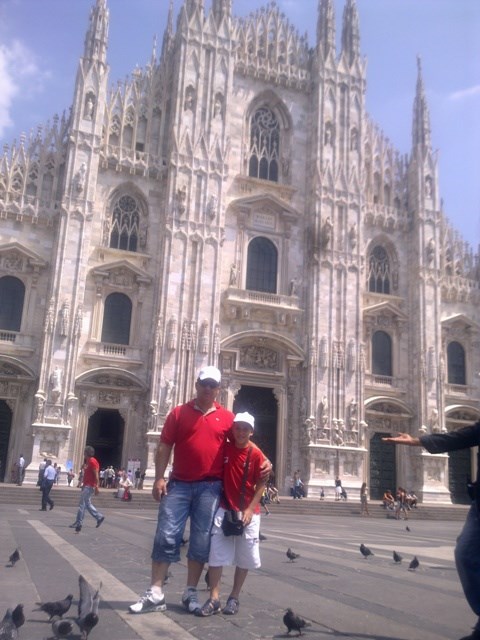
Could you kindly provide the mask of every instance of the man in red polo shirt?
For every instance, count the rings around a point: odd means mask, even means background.
[[[222,490],[223,464],[223,448],[226,437],[232,426],[234,414],[221,406],[216,400],[220,390],[221,373],[216,367],[208,366],[200,370],[196,383],[196,398],[188,403],[175,407],[165,421],[155,459],[156,477],[152,492],[154,499],[160,502],[157,527],[152,554],[152,574],[151,587],[128,609],[134,614],[166,610],[163,586],[170,563],[180,561],[179,550],[187,519],[190,518],[190,537],[189,541],[187,586],[182,596],[182,603],[191,614],[200,607],[196,588],[204,566],[208,560],[213,519],[218,506]],[[174,454],[171,476],[167,486],[164,475],[173,449]],[[265,461],[262,471],[263,477],[268,477],[271,470],[271,462]]]
[[[98,528],[103,522],[105,518],[94,506],[91,501],[93,495],[99,494],[99,464],[94,455],[96,450],[91,446],[86,446],[84,451],[85,461],[83,472],[83,481],[76,521],[69,527],[75,529],[76,534],[81,532],[84,517],[85,509],[96,519],[96,527]]]

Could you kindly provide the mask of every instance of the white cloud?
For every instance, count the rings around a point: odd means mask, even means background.
[[[470,98],[475,96],[480,95],[480,85],[476,85],[466,89],[460,90],[452,93],[448,96],[449,100],[454,101],[459,101]]]
[[[49,77],[49,73],[41,72],[32,51],[18,40],[14,40],[10,45],[0,44],[0,138],[2,138],[6,129],[13,125],[12,113],[15,99],[21,96],[27,99],[42,90],[45,79]]]

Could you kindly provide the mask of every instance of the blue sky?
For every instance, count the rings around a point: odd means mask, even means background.
[[[413,101],[416,81],[416,55],[421,55],[427,97],[430,109],[433,147],[439,151],[440,188],[446,214],[464,238],[476,248],[480,239],[480,0],[357,0],[360,19],[361,51],[367,59],[367,111],[402,154],[410,151]],[[90,8],[95,0],[0,0],[0,145],[9,144],[23,132],[28,132],[70,106],[78,60],[81,54]],[[107,0],[110,11],[110,35],[108,56],[111,82],[122,79],[138,65],[142,66],[150,60],[154,35],[159,39],[159,51],[170,0]],[[278,6],[301,33],[307,32],[310,45],[314,46],[318,0],[277,0]],[[245,15],[265,4],[260,0],[233,0],[234,14]],[[340,34],[344,0],[336,0],[337,38]],[[174,0],[175,14],[179,9],[183,0]]]

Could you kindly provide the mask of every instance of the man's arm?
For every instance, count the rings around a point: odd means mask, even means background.
[[[394,444],[401,444],[411,446],[422,446],[419,437],[414,437],[409,434],[405,433],[400,433],[395,437],[386,437],[382,438],[382,441]]]
[[[99,470],[97,466],[95,466],[93,470],[94,470],[95,482],[95,488],[94,490],[96,496],[99,492]]]
[[[162,496],[167,494],[166,482],[164,476],[170,458],[171,452],[173,447],[163,442],[160,442],[157,448],[155,459],[155,479],[152,491],[152,495],[156,501],[160,501]]]

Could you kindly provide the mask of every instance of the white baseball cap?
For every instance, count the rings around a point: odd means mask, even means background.
[[[252,429],[253,430],[254,430],[255,418],[254,420],[254,416],[247,412],[236,413],[234,420],[234,423],[246,423],[250,425]]]
[[[213,380],[220,385],[221,377],[221,373],[219,369],[213,366],[206,366],[199,371],[198,378],[199,381],[209,380]]]

